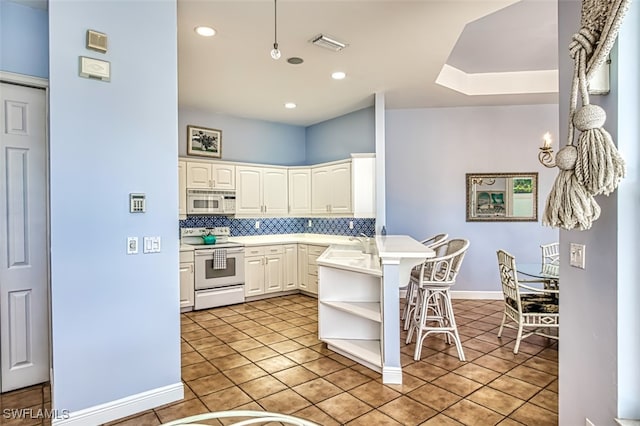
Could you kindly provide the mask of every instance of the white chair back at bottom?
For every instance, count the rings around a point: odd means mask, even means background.
[[[558,265],[559,263],[559,245],[558,241],[553,243],[540,245],[541,251],[541,259],[543,264],[547,264]]]

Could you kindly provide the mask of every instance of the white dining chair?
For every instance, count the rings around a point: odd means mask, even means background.
[[[523,284],[518,280],[515,257],[504,250],[497,250],[499,270],[504,300],[504,309],[503,318],[497,336],[501,338],[504,327],[508,327],[517,330],[516,341],[513,351],[517,355],[521,340],[534,334],[557,340],[558,336],[550,333],[551,329],[559,329],[559,315],[558,290],[543,288],[538,288]],[[527,281],[528,285],[536,281]]]
[[[541,259],[543,264],[547,264],[558,265],[559,263],[559,242],[554,242],[552,243],[540,245],[541,251]]]
[[[559,245],[558,241],[552,243],[540,245],[541,253],[542,269],[554,269],[557,275],[560,262]],[[554,279],[545,279],[545,288],[557,290],[558,288],[558,280]]]

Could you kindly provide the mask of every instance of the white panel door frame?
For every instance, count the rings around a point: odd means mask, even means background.
[[[2,392],[50,380],[50,260],[48,171],[48,80],[0,71],[0,81],[3,87],[2,102],[2,142],[0,146],[1,177],[0,184],[0,214],[2,221],[0,256],[0,346],[0,388]],[[39,143],[25,146],[14,138],[31,137]],[[35,287],[24,283],[28,276],[37,276]],[[14,189],[21,187],[30,189],[28,194],[22,194]],[[11,209],[13,216],[9,227],[7,214]],[[24,135],[20,135],[20,125],[25,124]],[[32,119],[37,121],[34,128],[29,127]],[[8,127],[13,127],[13,131],[7,132]],[[6,119],[15,121],[7,124]]]

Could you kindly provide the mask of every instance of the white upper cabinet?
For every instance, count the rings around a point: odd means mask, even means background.
[[[301,169],[288,169],[289,195],[289,214],[292,216],[306,215],[311,213],[311,171],[308,167]]]
[[[186,217],[186,189],[236,190],[236,215],[248,217],[281,217],[285,216],[304,217],[309,215],[318,216],[350,216],[362,218],[375,217],[375,190],[376,186],[375,154],[352,154],[352,158],[314,166],[279,167],[237,163],[229,164],[221,162],[191,161],[182,157],[179,162],[179,181],[180,193],[179,212],[181,220]]]
[[[262,172],[260,168],[256,167],[237,166],[236,171],[237,190],[236,197],[236,215],[247,214],[262,214],[263,207],[261,194],[262,180]]]
[[[353,216],[357,218],[376,218],[376,190],[375,155],[371,154],[352,154],[352,184]]]
[[[317,214],[347,214],[352,212],[352,206],[351,197],[352,193],[351,168],[351,162],[344,162],[344,163],[315,167],[311,168],[312,178],[311,192],[312,196],[312,213]]]
[[[288,207],[287,169],[246,166],[238,166],[236,169],[237,191],[236,198],[236,215],[242,215],[281,216],[287,215]]]
[[[231,165],[216,163],[192,162],[187,162],[187,171],[186,175],[187,181],[187,188],[199,188],[225,190],[231,190],[236,188],[235,180],[236,176],[235,171],[235,165]]]
[[[186,161],[178,161],[178,166],[179,188],[179,198],[178,202],[179,212],[179,219],[186,219],[187,212],[186,211]]]
[[[279,169],[263,168],[263,201],[265,208],[264,214],[282,216],[287,215],[288,209],[288,178],[287,169]]]

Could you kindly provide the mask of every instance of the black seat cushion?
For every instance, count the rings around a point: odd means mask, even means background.
[[[558,305],[558,300],[553,295],[535,294],[521,294],[521,300],[523,313],[545,313],[556,314],[559,312]],[[509,297],[507,300],[510,306],[516,310],[517,310],[517,302]]]

